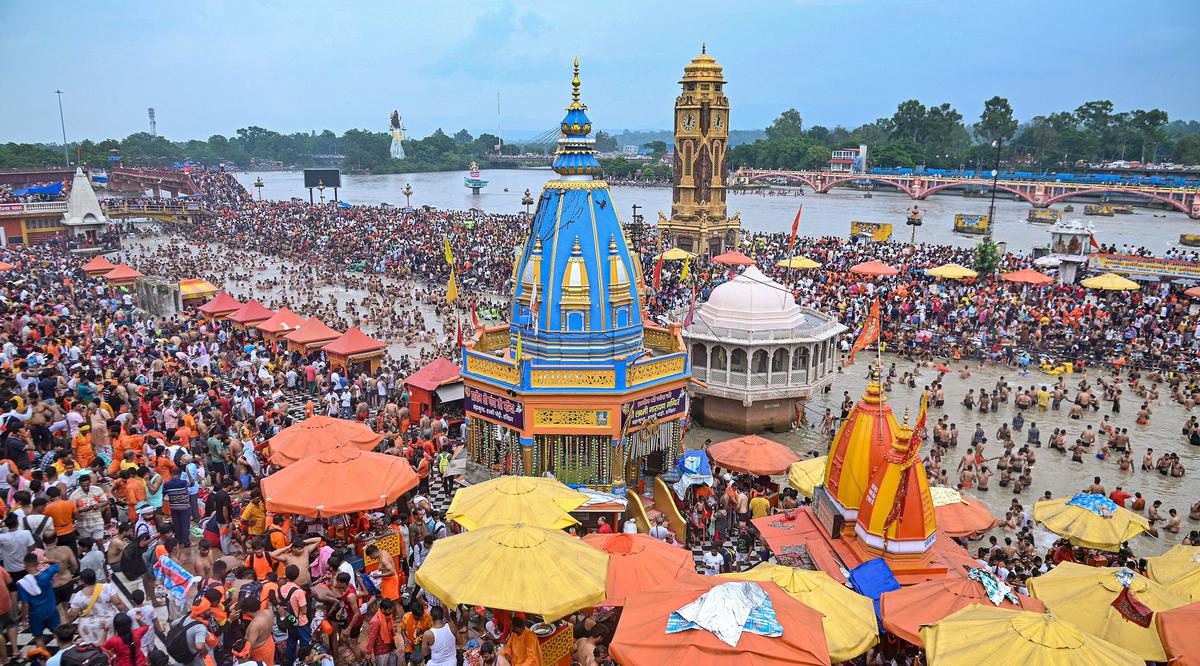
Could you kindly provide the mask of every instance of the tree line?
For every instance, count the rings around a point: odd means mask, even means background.
[[[1189,165],[1200,164],[1200,122],[1169,121],[1167,112],[1157,109],[1116,112],[1111,100],[1088,101],[1074,110],[1038,116],[1019,124],[1007,99],[997,96],[986,101],[977,121],[967,125],[962,114],[948,103],[928,106],[916,99],[901,102],[893,115],[853,128],[814,126],[805,130],[800,112],[793,108],[782,113],[766,130],[765,139],[731,147],[728,158],[731,168],[742,166],[762,168],[813,169],[825,167],[832,149],[868,145],[869,166],[890,167],[977,168],[990,169],[995,159],[994,141],[1000,140],[1001,159],[1008,167],[1032,170],[1060,170],[1082,165],[1123,160],[1155,163],[1168,161]]]
[[[1088,101],[1074,110],[1036,116],[1019,124],[1007,99],[997,96],[986,101],[977,121],[967,124],[962,113],[946,103],[928,106],[916,99],[901,102],[893,115],[854,128],[814,126],[805,128],[800,111],[788,108],[763,131],[740,131],[741,143],[732,140],[727,162],[732,167],[812,169],[825,167],[832,149],[868,145],[871,167],[990,168],[996,155],[991,142],[1000,138],[1002,157],[1007,166],[1032,170],[1061,170],[1077,164],[1122,160],[1200,165],[1200,122],[1170,121],[1166,112],[1158,109],[1117,112],[1109,100]],[[97,166],[112,164],[115,156],[126,166],[168,166],[179,161],[210,165],[221,163],[238,167],[301,167],[337,164],[349,171],[388,173],[466,169],[473,160],[486,169],[495,159],[496,136],[486,133],[474,138],[465,128],[450,136],[441,129],[422,139],[405,139],[406,160],[390,159],[390,134],[353,128],[340,135],[330,131],[284,134],[256,126],[239,129],[233,136],[214,135],[205,140],[173,141],[141,131],[119,140],[83,141],[68,146],[71,162]],[[0,143],[0,168],[53,166],[63,164],[62,146],[50,144]],[[621,134],[596,132],[596,150],[611,153],[634,138],[660,156],[670,141],[670,133],[625,132]],[[641,169],[644,177],[659,177],[670,170],[655,166],[646,174],[645,161],[610,161],[615,176],[627,176]],[[504,143],[500,155],[553,151],[553,146]]]

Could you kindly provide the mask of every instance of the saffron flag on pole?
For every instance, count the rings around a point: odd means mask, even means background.
[[[515,359],[518,364],[521,360],[522,348],[522,338],[521,333],[518,329],[517,333],[517,337],[515,353]]]
[[[798,229],[803,207],[801,203],[792,225],[790,238],[788,248],[788,254],[791,255],[797,237]]]
[[[681,281],[687,279],[689,273],[690,261],[690,257],[685,258],[685,263],[680,276]]]
[[[868,347],[879,338],[880,332],[880,308],[878,298],[876,296],[867,320],[854,344],[851,349],[848,363],[852,364],[856,352]]]
[[[693,286],[690,301],[689,310],[683,321],[683,327],[688,328],[693,324],[697,289]]]
[[[453,266],[453,257],[450,242],[448,236],[444,236],[445,250],[445,258],[448,265]]]
[[[1094,236],[1094,233],[1089,234],[1090,244],[1093,249],[1099,250],[1101,249]]]
[[[473,327],[477,329],[480,328],[480,322],[477,313],[477,304],[473,303],[471,309],[472,323]]]
[[[663,263],[663,253],[660,253],[655,266],[653,276],[653,287],[655,291],[661,291],[661,274]]]
[[[454,272],[452,269],[447,286],[447,303],[452,303],[456,301],[458,297],[458,290],[456,282],[456,277]]]

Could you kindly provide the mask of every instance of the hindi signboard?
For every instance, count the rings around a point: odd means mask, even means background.
[[[468,413],[472,413],[497,422],[517,430],[524,430],[524,405],[519,401],[501,396],[473,387],[467,386],[464,391],[464,410]]]
[[[1153,257],[1092,253],[1089,258],[1095,262],[1095,269],[1104,272],[1113,272],[1125,274],[1150,275],[1171,279],[1200,279],[1200,262]]]
[[[686,409],[686,389],[678,388],[670,391],[646,396],[622,405],[622,428],[626,430],[639,427],[653,420],[659,420],[683,413]]]

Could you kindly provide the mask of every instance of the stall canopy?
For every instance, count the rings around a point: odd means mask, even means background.
[[[893,591],[884,592],[880,599],[880,612],[884,627],[898,637],[919,647],[923,646],[920,631],[921,627],[938,621],[965,607],[980,603],[1012,611],[1030,611],[1043,612],[1046,608],[1041,601],[1013,592],[1009,595],[1000,594],[998,584],[989,589],[982,581],[990,579],[989,585],[1002,582],[986,570],[980,569],[973,573],[962,570],[952,573],[946,578],[932,580]],[[989,594],[996,594],[996,602],[990,598]]]
[[[732,663],[741,666],[828,665],[830,661],[821,614],[791,597],[774,582],[733,581],[716,577],[686,575],[678,579],[628,597],[610,647],[611,655],[621,664],[644,664],[702,666],[724,666]],[[692,606],[702,596],[720,586],[750,584],[761,589],[770,601],[770,614],[782,629],[781,634],[768,630],[772,622],[756,622],[763,614],[757,613],[745,618],[752,628],[743,627],[732,646],[712,631],[685,621],[677,611]],[[709,626],[731,616],[732,610],[721,611],[723,605],[700,615],[699,619]]]
[[[606,588],[606,599],[599,605],[610,606],[623,606],[627,597],[683,575],[695,573],[695,564],[691,551],[676,547],[647,534],[621,534],[590,534],[582,538],[583,542],[609,555],[609,564]]]
[[[337,338],[325,345],[322,349],[325,353],[348,357],[382,350],[386,348],[386,343],[374,339],[368,336],[357,327],[352,327]]]
[[[305,320],[286,307],[281,309],[270,318],[255,325],[259,330],[268,335],[278,335],[293,331],[299,328]]]
[[[713,445],[708,449],[709,457],[719,466],[741,472],[768,475],[785,474],[792,464],[800,461],[799,457],[785,446],[757,435],[749,435],[723,441]]]
[[[197,278],[198,279],[187,279],[179,281],[180,291],[180,295],[183,300],[210,298],[217,294],[221,290],[210,282],[206,280]]]
[[[238,325],[247,326],[271,318],[275,313],[254,299],[250,299],[237,310],[228,315],[227,319]]]
[[[304,322],[300,327],[284,336],[286,340],[297,345],[304,346],[315,345],[319,343],[334,340],[342,334],[329,327],[315,317]]]
[[[124,263],[117,265],[114,269],[104,274],[105,279],[111,282],[131,282],[144,275],[140,272]]]
[[[260,486],[269,512],[310,516],[330,516],[382,508],[418,485],[419,479],[407,461],[401,457],[361,451],[351,447],[338,447],[302,459],[280,471],[263,478]]]
[[[383,440],[383,436],[375,432],[364,424],[355,421],[324,416],[314,416],[286,428],[268,440],[272,463],[284,467],[291,465],[307,457],[342,446],[367,451],[372,450]]]
[[[97,255],[84,264],[81,269],[90,275],[102,275],[111,271],[117,266],[102,255]]]
[[[1155,624],[1166,653],[1172,660],[1172,664],[1185,664],[1200,663],[1200,631],[1196,631],[1200,624],[1200,602],[1198,602],[1155,614]]]
[[[1069,497],[1039,501],[1034,504],[1033,516],[1036,521],[1054,533],[1068,538],[1074,546],[1117,552],[1123,543],[1149,529],[1149,521],[1144,517],[1120,506],[1103,495],[1082,493]]]
[[[1004,610],[987,605],[973,604],[921,630],[928,662],[934,666],[976,666],[980,664],[1015,664],[1045,666],[1072,666],[1078,664],[1093,666],[1145,666],[1143,660],[1120,645],[1109,642],[1083,631],[1053,614]]]
[[[712,262],[715,263],[733,266],[748,266],[756,264],[754,260],[738,251],[732,251],[713,257]]]
[[[1169,586],[1175,591],[1188,597],[1190,601],[1200,601],[1200,546],[1175,545],[1162,555],[1147,558],[1147,576],[1155,582]]]
[[[438,358],[411,375],[403,381],[410,391],[410,408],[415,417],[427,414],[432,414],[434,410],[434,395],[438,398],[439,403],[463,399],[463,387],[460,368],[448,359]]]
[[[935,514],[935,520],[938,530],[954,538],[969,537],[988,530],[996,526],[999,522],[986,506],[977,500],[963,494],[958,490],[941,486],[930,488]]]
[[[1021,270],[1002,274],[1001,277],[1004,280],[1017,283],[1021,283],[1037,285],[1044,285],[1054,282],[1054,278],[1033,269],[1027,268]]]
[[[212,318],[225,315],[235,311],[241,307],[242,303],[226,292],[222,290],[212,299],[198,308],[202,315]]]
[[[506,475],[458,489],[446,512],[446,519],[456,522],[469,531],[492,525],[520,523],[550,529],[562,529],[579,523],[569,513],[588,503],[588,497],[553,478],[513,476]]]
[[[609,556],[564,532],[525,525],[509,525],[494,525],[436,540],[414,577],[417,584],[443,602],[452,606],[462,604],[538,614],[552,622],[577,610],[597,605],[604,599]]]
[[[879,261],[875,260],[854,265],[848,270],[852,273],[871,276],[889,276],[898,274],[898,269]]]
[[[33,186],[13,191],[12,194],[16,196],[23,196],[36,194],[57,195],[62,193],[65,180],[48,185],[40,186]]]

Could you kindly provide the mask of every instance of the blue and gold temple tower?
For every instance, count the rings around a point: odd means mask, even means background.
[[[510,324],[481,330],[462,350],[470,460],[497,472],[540,476],[548,470],[565,483],[619,492],[640,474],[669,468],[681,447],[690,366],[678,325],[666,329],[646,321],[642,307],[644,287],[638,256],[629,249],[590,137],[592,127],[580,98],[580,81],[576,59],[571,95],[552,168],[557,177],[544,185],[527,238],[514,265]]]

